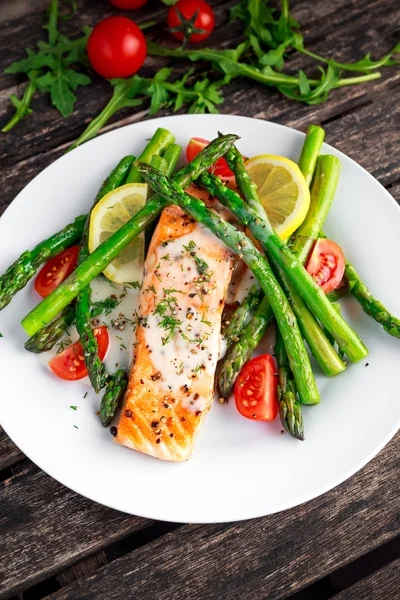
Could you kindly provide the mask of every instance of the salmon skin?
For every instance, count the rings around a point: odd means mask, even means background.
[[[146,259],[137,315],[136,343],[128,387],[114,442],[164,460],[181,461],[190,459],[197,435],[213,400],[215,368],[219,357],[221,320],[226,290],[230,280],[235,259],[232,252],[210,232],[176,206],[170,206],[163,211],[153,236]]]

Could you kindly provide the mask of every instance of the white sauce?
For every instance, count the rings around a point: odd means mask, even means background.
[[[241,278],[237,286],[234,297],[234,302],[240,305],[247,296],[251,287],[255,285],[258,288],[260,288],[258,281],[251,270],[247,267],[244,273],[243,273]]]
[[[139,289],[113,283],[100,275],[91,282],[92,293],[91,297],[92,303],[104,300],[112,295],[117,296],[119,304],[110,310],[109,314],[102,313],[98,318],[98,326],[107,325],[109,338],[109,347],[104,362],[107,370],[111,375],[120,368],[128,369],[132,360],[133,346],[136,340],[136,311],[138,307]],[[47,366],[61,348],[59,343],[51,351],[39,354],[41,362]],[[69,340],[74,344],[79,338],[76,328],[73,326],[68,329],[68,333],[60,343],[65,343],[66,348],[69,344]],[[86,377],[78,382],[90,385],[89,379]]]
[[[146,341],[152,351],[151,360],[156,370],[161,372],[164,383],[172,392],[177,391],[185,384],[190,388],[193,382],[193,374],[200,376],[204,373],[213,376],[220,351],[220,315],[221,283],[226,277],[226,270],[229,266],[224,259],[216,259],[202,252],[203,248],[219,246],[225,248],[224,244],[210,232],[200,226],[196,226],[194,230],[186,235],[169,242],[166,246],[159,245],[156,250],[154,259],[150,258],[146,265],[149,275],[157,267],[156,272],[162,285],[157,287],[157,296],[153,299],[156,307],[164,298],[175,297],[178,303],[173,306],[173,317],[180,322],[167,344],[168,331],[160,325],[162,317],[152,311],[148,316],[145,332]],[[193,250],[199,259],[204,259],[208,266],[204,278],[199,274],[195,259],[188,250],[190,242],[194,243]],[[190,395],[183,404],[189,411],[204,410],[204,400],[200,396],[195,402]],[[150,290],[146,291],[146,276],[142,292],[144,301],[147,294],[155,294]],[[160,297],[160,286],[167,290],[163,297]],[[208,305],[203,311],[204,304]]]

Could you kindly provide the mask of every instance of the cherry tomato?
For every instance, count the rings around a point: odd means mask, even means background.
[[[210,142],[202,138],[191,138],[186,149],[186,155],[189,162],[202,150],[207,146]],[[223,179],[228,178],[233,176],[233,172],[229,168],[224,158],[220,158],[213,166],[209,171],[212,172],[216,175]]]
[[[268,354],[264,354],[254,358],[245,365],[240,372],[234,387],[234,396],[237,409],[241,415],[249,419],[260,421],[271,421],[276,418],[278,411],[278,406],[276,390],[277,386],[276,368],[272,356]]]
[[[36,278],[34,285],[36,292],[43,298],[47,297],[53,290],[71,274],[76,267],[79,250],[79,246],[72,246],[49,260],[39,272]]]
[[[203,0],[180,0],[169,9],[167,23],[174,38],[180,41],[187,41],[195,43],[203,41],[210,35],[214,28],[215,22],[214,14],[212,8]],[[197,17],[192,21],[197,12]],[[200,34],[199,30],[203,31]]]
[[[345,268],[345,259],[342,250],[337,244],[330,240],[323,238],[319,238],[316,242],[306,265],[306,269],[312,276],[316,282],[326,293],[330,292],[338,287],[342,281]]]
[[[84,361],[82,346],[80,342],[78,341],[53,358],[49,363],[50,368],[54,374],[62,379],[70,381],[80,380],[87,375],[87,370]],[[98,345],[98,353],[100,360],[104,360],[109,344],[109,337],[107,328],[102,326],[94,329],[94,333],[96,337]]]
[[[102,76],[109,79],[116,78],[124,78],[132,75],[137,72],[142,65],[146,57],[147,48],[145,39],[143,34],[137,25],[131,20],[125,17],[119,16],[113,16],[105,19],[98,23],[93,30],[88,41],[87,51],[90,62],[94,70]]]
[[[147,0],[110,0],[113,5],[123,10],[134,10],[140,8],[146,4]]]

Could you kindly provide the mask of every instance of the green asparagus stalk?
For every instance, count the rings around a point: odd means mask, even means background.
[[[218,377],[218,385],[221,395],[225,397],[229,397],[236,379],[241,369],[250,358],[252,353],[258,345],[263,337],[272,318],[272,312],[266,297],[264,297],[258,307],[250,322],[243,332],[239,342],[229,350],[225,358]],[[312,180],[313,173],[310,174],[314,161],[319,152],[321,136],[315,135],[306,135],[306,137],[301,155],[301,160],[300,167],[305,177]],[[315,202],[319,201],[316,197]]]
[[[277,391],[280,419],[285,430],[294,437],[300,440],[304,440],[304,425],[301,405],[297,400],[297,394],[296,387],[292,372],[290,368],[288,358],[279,328],[277,328],[276,335],[275,354],[278,366],[278,384]]]
[[[324,130],[322,128],[315,125],[310,125],[307,129],[306,138],[304,142],[299,160],[298,165],[309,187],[310,187],[315,170],[318,157],[324,140],[325,134]]]
[[[345,279],[350,288],[352,294],[361,305],[365,313],[374,318],[379,323],[380,323],[385,331],[394,337],[400,338],[400,320],[395,317],[386,309],[382,303],[373,296],[367,287],[363,282],[354,267],[349,263],[347,263],[345,269]]]
[[[222,397],[227,398],[231,393],[237,377],[243,367],[249,360],[254,349],[258,346],[274,316],[272,309],[266,296],[264,296],[255,313],[243,331],[238,342],[230,348],[225,358],[221,369],[218,376],[218,385],[219,391]]]
[[[163,153],[163,157],[167,163],[168,167],[165,174],[170,178],[174,172],[175,168],[180,156],[182,149],[180,145],[174,143],[169,145]]]
[[[178,204],[183,210],[208,228],[215,234],[222,239],[231,250],[239,255],[254,273],[270,303],[283,337],[300,397],[305,404],[315,404],[319,402],[319,395],[307,353],[302,340],[295,316],[266,259],[243,232],[208,209],[203,202],[185,193],[177,183],[162,175],[151,167],[144,164],[138,163],[138,168],[152,189],[171,203]]]
[[[154,168],[160,171],[164,174],[166,174],[168,168],[168,164],[167,162],[162,156],[158,155],[153,155],[150,161],[150,165]]]
[[[150,163],[152,166],[160,171],[165,175],[172,176],[182,148],[177,144],[170,144],[166,149],[162,157],[158,155],[153,156]],[[146,255],[158,221],[157,219],[146,228],[145,235],[145,255]]]
[[[237,342],[243,330],[247,325],[264,295],[263,290],[254,284],[250,289],[249,293],[242,303],[234,312],[231,316],[229,324],[223,331],[223,336],[228,346],[233,342]]]
[[[93,332],[91,317],[91,293],[90,284],[79,292],[76,300],[75,315],[75,324],[80,337],[85,363],[88,372],[88,376],[92,386],[97,394],[105,384],[107,373],[104,365],[98,355],[98,345],[96,337]],[[95,199],[90,212],[87,218],[81,241],[78,259],[78,267],[90,256],[88,244],[91,211],[104,196],[124,183],[126,177],[134,160],[134,156],[126,156],[116,166],[102,185]]]
[[[30,280],[36,273],[39,267],[46,261],[80,240],[86,219],[86,214],[76,218],[74,222],[65,227],[65,228],[39,244],[32,251],[25,251],[0,277],[0,311],[9,303],[15,294],[20,290],[25,287]]]
[[[272,265],[280,283],[289,300],[298,322],[301,331],[314,356],[327,376],[333,376],[343,371],[345,366],[338,356],[319,324],[296,289],[290,281],[281,267],[273,260]],[[199,178],[199,182],[212,194],[218,198],[220,202],[235,211],[234,204],[242,202],[237,194],[223,185],[220,179],[206,172]]]
[[[154,220],[168,203],[165,199],[155,196],[149,200],[145,206],[127,223],[104,242],[63,282],[25,317],[22,322],[23,327],[29,335],[33,335],[42,327],[47,324],[76,297],[79,292],[83,289],[115,259],[122,250]],[[203,172],[207,170],[222,156],[238,137],[233,133],[214,140],[207,146],[188,164],[183,167],[174,175],[174,179],[183,187],[187,186]]]
[[[109,425],[122,401],[128,382],[128,377],[126,371],[120,369],[113,375],[110,378],[100,404],[100,418],[102,423],[105,427]]]
[[[261,243],[271,260],[281,268],[314,314],[334,337],[339,347],[354,362],[358,362],[367,355],[368,351],[357,335],[332,306],[324,292],[316,283],[311,276],[304,268],[300,259],[294,254],[290,250],[274,231],[262,206],[258,199],[256,187],[247,172],[241,154],[234,148],[234,160],[229,159],[233,151],[228,151],[226,158],[230,167],[234,167],[238,186],[248,205],[248,207],[236,192],[230,190],[225,196],[227,206],[243,224],[249,227],[254,237]]]
[[[174,143],[175,139],[174,135],[169,131],[162,128],[158,128],[140,155],[138,160],[149,165],[152,157],[152,156],[161,154],[163,150],[167,148],[170,144]],[[127,183],[141,183],[143,180],[135,165],[132,165],[127,178]]]
[[[330,209],[336,190],[339,178],[341,167],[340,161],[335,157],[331,155],[322,155],[317,159],[315,174],[311,189],[310,207],[306,217],[302,224],[295,233],[295,238],[290,247],[291,252],[303,263],[307,260],[315,241],[318,239],[321,230]]]
[[[46,326],[38,331],[35,335],[28,339],[24,346],[26,350],[35,353],[41,353],[51,350],[61,338],[65,335],[67,327],[69,327],[74,322],[75,316],[74,306],[70,305],[63,309],[60,315]]]

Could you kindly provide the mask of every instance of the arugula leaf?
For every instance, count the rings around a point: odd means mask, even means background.
[[[400,61],[393,59],[393,56],[400,53],[400,42],[388,53],[380,59],[376,61],[371,60],[371,54],[369,53],[365,55],[363,59],[353,63],[341,63],[334,60],[325,58],[310,51],[305,48],[302,43],[297,42],[293,45],[298,51],[311,57],[319,61],[337,68],[341,70],[368,73],[375,71],[380,68],[394,65],[400,63]]]
[[[138,106],[146,100],[150,100],[150,115],[164,107],[172,107],[174,112],[186,105],[189,113],[218,112],[216,106],[222,103],[223,99],[220,88],[228,82],[229,77],[213,82],[204,77],[188,87],[187,83],[192,73],[190,69],[181,80],[169,81],[173,69],[165,68],[159,71],[154,78],[142,78],[136,75],[128,79],[115,79],[110,82],[114,86],[113,96],[103,110],[88,126],[79,138],[69,149],[74,148],[96,135],[100,128],[104,126],[110,117],[122,108]]]
[[[34,93],[36,89],[43,93],[49,93],[53,104],[59,111],[63,117],[67,117],[72,113],[76,99],[74,92],[78,87],[88,85],[91,81],[89,76],[74,70],[73,65],[87,65],[86,47],[90,29],[84,28],[84,36],[72,41],[58,32],[58,19],[63,17],[59,13],[59,5],[57,0],[52,0],[50,4],[48,22],[45,26],[48,32],[48,41],[38,41],[35,52],[30,49],[26,50],[27,57],[13,63],[4,72],[8,74],[23,73],[28,75],[30,81],[20,102],[14,95],[10,99],[16,109],[15,114],[3,129],[7,131],[17,124],[23,117],[31,113],[30,104]],[[68,18],[74,14],[76,7],[72,0],[72,10]]]

